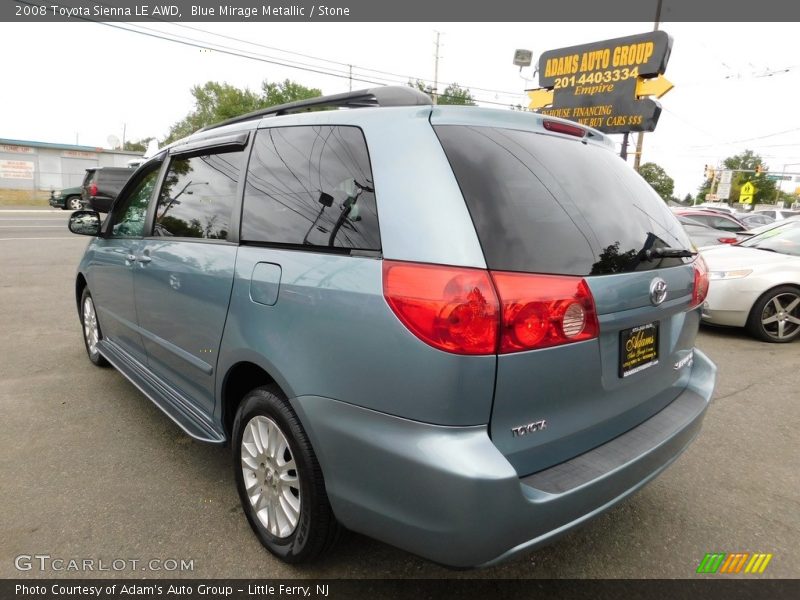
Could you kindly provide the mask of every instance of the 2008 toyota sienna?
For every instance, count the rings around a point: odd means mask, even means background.
[[[75,293],[89,359],[98,366],[111,364],[193,438],[232,446],[235,480],[246,516],[263,546],[289,563],[307,561],[328,550],[343,526],[446,565],[467,567],[491,564],[545,543],[616,504],[665,470],[697,435],[715,383],[716,368],[694,345],[709,275],[679,223],[647,183],[614,154],[612,142],[601,133],[567,121],[521,112],[431,105],[428,97],[409,88],[378,88],[272,107],[212,126],[168,147],[136,170],[103,222],[92,210],[73,213],[70,230],[94,236],[78,268]]]

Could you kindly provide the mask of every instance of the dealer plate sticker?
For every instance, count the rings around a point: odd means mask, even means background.
[[[658,336],[659,332],[658,323],[654,322],[620,331],[619,354],[620,358],[619,365],[619,376],[624,378],[658,364]]]

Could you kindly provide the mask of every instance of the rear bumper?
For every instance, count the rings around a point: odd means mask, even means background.
[[[488,437],[486,427],[443,427],[405,420],[324,398],[307,396],[294,399],[293,404],[313,443],[322,467],[330,500],[337,518],[347,527],[445,565],[456,567],[487,566],[547,543],[613,506],[658,475],[681,454],[698,432],[714,388],[716,367],[697,349],[688,388],[667,407],[632,430],[569,461],[521,479]]]

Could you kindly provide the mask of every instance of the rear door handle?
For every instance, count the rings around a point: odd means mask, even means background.
[[[136,260],[141,263],[150,263],[152,259],[151,257],[147,256],[141,256]]]

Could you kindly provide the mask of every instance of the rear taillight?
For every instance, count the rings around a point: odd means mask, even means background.
[[[694,274],[694,280],[692,296],[692,300],[690,308],[695,308],[704,302],[708,292],[709,284],[709,274],[707,266],[702,257],[698,255],[693,262]]]
[[[94,196],[98,195],[97,194],[97,184],[93,182],[89,185],[88,189],[89,195]]]
[[[738,242],[738,239],[734,237],[722,237],[717,240],[722,244],[734,244]]]
[[[501,309],[501,337],[499,346],[501,353],[516,352],[559,345],[591,339],[598,335],[598,323],[594,301],[585,280],[579,277],[493,272],[492,276],[500,299]]]
[[[485,354],[517,352],[587,340],[598,336],[598,324],[593,298],[583,278],[486,271],[478,269],[384,261],[383,270],[384,295],[389,305],[404,325],[421,340],[438,349],[459,354]]]
[[[498,301],[487,270],[384,261],[383,268],[384,296],[394,312],[407,328],[423,341],[438,349],[459,354],[492,354],[496,352],[498,323]]]

